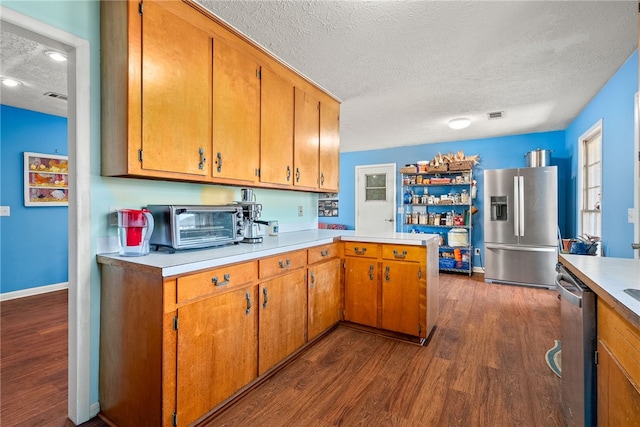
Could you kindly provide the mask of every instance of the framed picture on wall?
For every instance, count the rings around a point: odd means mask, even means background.
[[[30,152],[24,152],[24,205],[29,207],[38,206],[68,206],[68,156],[54,155]]]

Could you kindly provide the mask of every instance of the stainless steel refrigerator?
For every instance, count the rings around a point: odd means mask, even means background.
[[[557,166],[488,170],[484,171],[484,230],[485,252],[485,281],[522,285],[555,288],[555,267],[557,260]]]

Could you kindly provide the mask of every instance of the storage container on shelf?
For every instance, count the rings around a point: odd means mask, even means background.
[[[466,229],[460,228],[452,228],[448,233],[447,241],[448,239],[448,245],[453,247],[456,246],[468,246],[469,241],[468,238],[468,233]]]

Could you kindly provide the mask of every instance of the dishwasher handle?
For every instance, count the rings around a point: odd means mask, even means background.
[[[582,295],[583,291],[575,281],[572,277],[565,273],[560,272],[556,277],[555,282],[557,288],[560,294],[561,298],[563,298],[568,302],[578,307],[582,307]]]

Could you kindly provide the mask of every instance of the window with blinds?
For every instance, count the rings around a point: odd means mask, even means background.
[[[581,224],[580,235],[585,234],[602,237],[601,230],[601,208],[602,186],[602,163],[601,159],[602,147],[602,136],[601,129],[599,126],[594,132],[581,142],[582,146],[582,163],[581,168],[582,176],[581,183],[582,187],[581,192]]]

